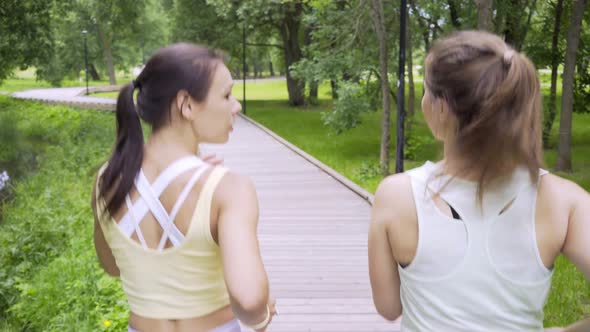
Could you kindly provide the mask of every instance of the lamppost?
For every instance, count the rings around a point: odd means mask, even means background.
[[[247,76],[246,69],[246,23],[244,18],[242,29],[242,58],[243,80],[243,114],[246,115],[246,74]]]
[[[82,30],[82,34],[84,35],[84,50],[85,64],[85,68],[86,88],[86,95],[90,94],[89,93],[88,82],[88,64],[87,45],[87,30]]]
[[[399,60],[399,64],[397,104],[398,113],[397,122],[396,156],[396,173],[403,172],[404,167],[403,163],[404,151],[404,124],[405,118],[404,99],[405,76],[404,78],[405,69],[406,27],[407,4],[406,0],[400,0],[400,23]],[[412,68],[408,69],[412,71]]]

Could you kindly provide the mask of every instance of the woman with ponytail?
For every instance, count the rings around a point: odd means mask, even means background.
[[[123,87],[118,96],[116,108],[117,136],[112,155],[98,173],[92,196],[95,215],[95,247],[101,265],[108,274],[120,278],[130,307],[129,331],[214,332],[240,332],[239,321],[257,332],[265,331],[275,313],[275,302],[269,291],[267,275],[261,259],[257,237],[258,203],[254,186],[249,179],[197,157],[199,143],[225,143],[233,129],[234,120],[242,105],[231,95],[233,81],[221,55],[207,48],[191,44],[181,43],[161,49],[150,59],[137,79]],[[142,122],[151,127],[151,134],[144,145]]]
[[[533,65],[526,56],[512,49],[499,37],[482,31],[460,31],[438,41],[428,52],[425,69],[425,92],[422,102],[424,117],[435,138],[444,143],[444,159],[384,179],[375,194],[369,238],[369,268],[375,306],[384,318],[394,320],[402,316],[402,331],[543,331],[543,308],[550,289],[555,260],[561,253],[571,260],[586,277],[590,279],[590,195],[576,184],[541,169],[542,152],[540,123],[541,111],[540,85]],[[565,328],[553,328],[552,331],[590,331],[590,319]]]

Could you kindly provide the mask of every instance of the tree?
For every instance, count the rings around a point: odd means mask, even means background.
[[[205,0],[176,0],[171,11],[171,39],[175,42],[185,41],[202,44],[228,52],[230,56],[230,67],[233,73],[241,71],[242,33],[242,26],[236,23],[240,22],[235,12],[228,12],[223,15],[219,15],[217,8]]]
[[[120,69],[127,70],[142,63],[146,56],[167,43],[166,18],[161,14],[162,10],[158,0],[144,0],[140,1],[122,0],[99,1],[95,0],[56,1],[51,10],[51,22],[49,31],[54,41],[53,46],[48,49],[50,55],[43,60],[36,63],[38,77],[58,86],[65,77],[77,78],[81,70],[84,70],[84,55],[82,30],[87,30],[89,73],[94,79],[98,75],[97,69],[108,72],[110,84],[116,83],[115,70]]]
[[[289,94],[289,103],[294,106],[299,106],[304,105],[305,101],[304,90],[305,86],[303,81],[293,76],[291,66],[303,58],[302,45],[304,30],[302,23],[303,14],[308,8],[308,1],[300,0],[284,0],[280,1],[252,0],[234,1],[230,2],[223,0],[207,0],[207,3],[212,5],[216,8],[218,15],[224,17],[233,13],[237,13],[240,21],[245,20],[247,24],[257,30],[264,29],[269,27],[279,34],[283,51],[288,92]]]
[[[543,137],[543,145],[548,147],[549,139],[556,113],[556,102],[557,74],[560,57],[558,51],[558,46],[561,23],[561,19],[563,7],[563,0],[556,0],[555,7],[553,32],[552,34],[551,57],[551,80],[550,95],[547,115],[544,120]]]
[[[415,90],[413,72],[413,45],[412,34],[413,30],[412,26],[411,19],[408,19],[407,32],[406,38],[407,38],[406,44],[407,50],[407,65],[409,89],[408,92],[408,107],[406,123],[406,134],[410,134],[415,111]],[[410,18],[409,14],[407,18]]]
[[[492,9],[492,0],[474,0],[477,6],[478,12],[478,21],[477,28],[480,30],[493,31],[492,14],[493,16]]]
[[[384,20],[383,5],[381,0],[371,0],[371,14],[379,44],[379,68],[382,99],[381,141],[380,150],[380,167],[383,175],[389,175],[389,168],[390,132],[390,115],[391,111],[388,72],[388,55],[387,38]]]
[[[54,41],[51,34],[50,24],[51,20],[50,14],[53,3],[52,1],[18,0],[1,0],[0,6],[0,83],[5,79],[12,74],[13,70],[18,67],[25,68],[50,58],[50,54]]]
[[[570,26],[568,31],[566,52],[563,79],[562,100],[559,135],[558,156],[556,168],[561,171],[571,171],[571,133],[572,119],[574,74],[583,15],[587,4],[587,0],[575,0],[573,5]]]

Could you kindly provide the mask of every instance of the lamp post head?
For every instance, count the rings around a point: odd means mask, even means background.
[[[86,34],[87,34],[87,30],[82,30],[81,33]]]

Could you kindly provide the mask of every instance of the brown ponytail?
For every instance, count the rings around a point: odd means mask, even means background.
[[[517,166],[523,165],[527,167],[532,181],[537,181],[542,155],[540,122],[541,106],[540,84],[533,65],[527,57],[510,48],[498,37],[489,33],[480,31],[461,31],[437,42],[431,49],[427,58],[425,82],[430,93],[437,98],[443,98],[449,106],[450,111],[456,119],[456,134],[450,145],[450,159],[461,160],[460,173],[475,175],[478,180],[478,195],[481,202],[485,186],[502,174],[513,171]]]
[[[99,186],[100,196],[107,197],[108,190],[115,187],[118,189],[111,196],[106,205],[107,211],[114,211],[121,206],[127,194],[131,189],[133,185],[135,176],[138,172],[141,166],[143,158],[143,133],[140,118],[135,108],[133,97],[135,89],[133,84],[127,84],[121,90],[117,99],[116,111],[117,131],[117,136],[114,151],[102,176]]]

